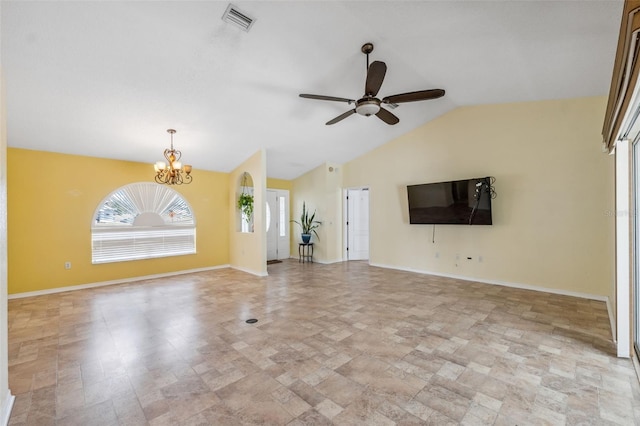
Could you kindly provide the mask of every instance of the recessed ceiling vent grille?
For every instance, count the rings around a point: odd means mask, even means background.
[[[245,13],[240,11],[235,5],[229,4],[221,20],[234,25],[238,27],[244,31],[248,32],[254,23],[255,23],[256,19],[250,17]]]
[[[387,103],[386,106],[390,109],[394,109],[398,107],[400,105],[396,103]]]

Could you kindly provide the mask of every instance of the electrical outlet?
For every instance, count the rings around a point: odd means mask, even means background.
[[[458,254],[460,253],[456,254],[455,259],[456,261],[460,260],[460,254]]]
[[[440,257],[440,253],[439,252],[435,252],[435,258],[439,258]]]
[[[478,256],[478,262],[481,263],[483,262],[483,258],[482,256]]]
[[[67,269],[67,270],[71,269],[71,263],[70,261],[66,261],[64,265],[65,269]]]

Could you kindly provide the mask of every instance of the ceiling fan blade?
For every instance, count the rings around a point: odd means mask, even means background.
[[[380,61],[375,61],[371,63],[368,69],[365,87],[365,96],[376,96],[383,82],[386,72],[387,68],[385,63]]]
[[[382,99],[382,103],[401,103],[434,99],[444,96],[445,91],[441,89],[431,89],[427,90],[417,91],[400,94],[389,96]]]
[[[394,125],[398,123],[399,122],[399,118],[387,110],[383,108],[379,108],[381,109],[376,113],[376,116],[386,123],[390,125]]]
[[[342,102],[353,103],[355,102],[355,100],[344,98],[328,96],[321,95],[305,94],[300,94],[299,96],[303,98],[313,99],[317,100],[336,101]]]
[[[331,125],[336,123],[342,120],[355,113],[357,112],[355,111],[357,110],[353,109],[342,114],[327,122],[326,125]]]

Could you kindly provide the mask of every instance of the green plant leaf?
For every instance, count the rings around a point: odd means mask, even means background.
[[[243,193],[239,196],[237,205],[239,210],[241,210],[247,217],[251,217],[253,213],[254,199],[253,195],[245,193]]]
[[[299,221],[295,220],[291,221],[295,223],[300,226],[303,234],[309,234],[313,233],[319,241],[319,237],[316,229],[323,223],[315,219],[316,215],[316,210],[311,214],[306,208],[306,202],[303,202],[303,207],[301,216]]]

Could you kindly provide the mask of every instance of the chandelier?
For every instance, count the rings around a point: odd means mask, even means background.
[[[175,150],[173,146],[173,136],[177,131],[173,129],[168,129],[167,131],[171,136],[171,149],[164,149],[164,156],[168,163],[163,161],[159,161],[154,164],[154,168],[156,172],[155,181],[160,184],[174,185],[189,184],[193,178],[190,175],[192,169],[192,165],[184,165],[180,162],[181,154],[180,150]]]

